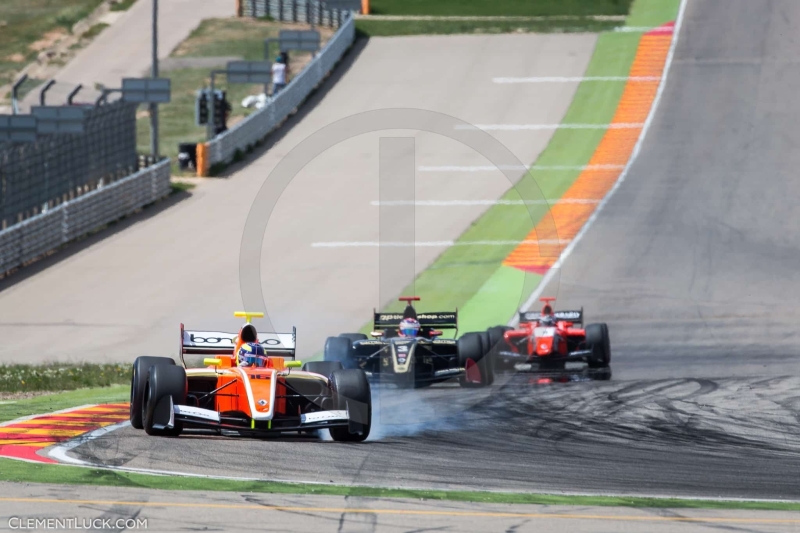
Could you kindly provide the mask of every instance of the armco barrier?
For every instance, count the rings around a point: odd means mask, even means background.
[[[164,160],[152,166],[53,208],[46,212],[35,216],[0,232],[0,273],[8,271],[42,255],[103,225],[130,213],[169,194],[170,190],[170,160]]]
[[[355,39],[355,23],[353,18],[348,12],[343,24],[321,52],[273,99],[261,109],[250,115],[227,131],[207,142],[205,148],[199,148],[198,153],[205,153],[204,164],[198,163],[198,175],[206,175],[212,165],[231,162],[238,149],[242,153],[262,139],[279,125],[300,105],[334,68]]]
[[[267,17],[273,20],[285,22],[303,23],[322,26],[337,27],[343,21],[348,8],[357,11],[361,8],[361,4],[358,0],[346,2],[338,2],[335,7],[323,0],[239,0],[237,11],[241,16],[252,17]]]

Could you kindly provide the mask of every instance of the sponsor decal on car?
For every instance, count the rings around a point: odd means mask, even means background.
[[[183,405],[174,405],[173,410],[174,414],[209,420],[219,422],[220,420],[220,415],[218,412],[206,409]]]
[[[348,412],[345,410],[335,410],[333,411],[325,411],[303,414],[301,414],[301,424],[327,421],[340,420],[348,420]]]

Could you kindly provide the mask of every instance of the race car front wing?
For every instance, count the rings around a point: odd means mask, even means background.
[[[502,351],[498,352],[498,356],[521,362],[533,362],[546,360],[564,362],[574,362],[572,361],[586,362],[588,358],[592,355],[592,350],[576,350],[565,355],[553,354],[545,356],[541,356],[534,354],[527,354],[510,351]]]
[[[351,424],[350,413],[346,410],[316,411],[295,416],[274,418],[270,420],[256,420],[241,416],[226,416],[216,411],[192,406],[180,405],[172,405],[171,415],[168,422],[156,427],[160,429],[172,428],[176,423],[180,422],[189,427],[228,430],[258,434],[291,431],[299,431],[337,427],[346,427]]]

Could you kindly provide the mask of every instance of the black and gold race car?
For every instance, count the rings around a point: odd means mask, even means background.
[[[491,385],[494,380],[494,372],[489,358],[485,356],[480,333],[467,333],[458,339],[442,338],[444,330],[454,330],[457,336],[457,311],[418,313],[412,303],[421,299],[415,296],[399,298],[407,304],[403,313],[384,313],[375,311],[372,339],[361,333],[347,333],[326,339],[324,351],[324,361],[339,362],[346,368],[359,368],[365,371],[368,377],[376,381],[393,383],[402,388],[417,388],[457,378],[460,385],[466,387],[478,387]],[[416,319],[419,323],[419,330],[416,336],[403,336],[398,329],[403,319]]]

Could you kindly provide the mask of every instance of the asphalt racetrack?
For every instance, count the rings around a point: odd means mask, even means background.
[[[443,386],[408,393],[378,388],[376,440],[359,445],[214,438],[153,439],[127,428],[75,449],[76,455],[98,462],[135,467],[257,477],[400,486],[793,499],[800,499],[799,347],[796,341],[800,298],[800,212],[795,208],[799,194],[800,140],[799,62],[800,3],[795,0],[689,0],[666,87],[642,150],[623,183],[545,292],[559,296],[561,306],[584,305],[589,319],[609,322],[612,336],[614,379],[608,382],[579,382],[562,385],[534,385],[521,375],[486,392]]]

